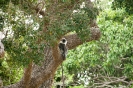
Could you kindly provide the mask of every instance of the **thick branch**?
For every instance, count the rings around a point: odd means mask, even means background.
[[[60,56],[58,47],[58,43],[56,44],[52,47],[52,51],[53,59],[56,60],[61,58],[59,58]]]
[[[37,14],[38,12],[39,14],[44,16],[45,15],[46,15],[45,11],[44,11],[38,7],[34,8]]]
[[[78,34],[73,34],[65,36],[66,40],[67,38],[68,44],[67,45],[68,49],[72,49],[78,46],[79,45],[83,44],[85,42],[81,41],[81,39],[76,35]],[[98,28],[92,27],[90,30],[91,35],[90,38],[89,38],[85,41],[88,42],[94,40],[98,40],[100,38],[101,32],[100,34],[100,29]]]

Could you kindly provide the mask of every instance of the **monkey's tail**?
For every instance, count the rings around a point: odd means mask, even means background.
[[[63,72],[64,74],[63,64],[61,64],[62,70],[62,78],[63,88],[65,88],[65,83],[64,76]]]

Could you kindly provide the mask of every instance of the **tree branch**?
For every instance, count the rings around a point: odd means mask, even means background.
[[[123,83],[127,85],[127,86],[133,83],[133,82],[129,82],[125,80],[128,78],[124,76],[120,77],[115,77],[101,76],[97,76],[99,77],[95,77],[91,80],[94,80],[94,82],[92,86],[88,86],[91,88],[95,88],[93,87],[98,88],[110,87],[108,88],[112,87],[111,88],[114,86],[112,85],[118,85],[116,84],[122,83],[123,85]],[[99,80],[100,78],[100,82]]]
[[[77,34],[71,34],[69,35],[63,36],[67,39],[68,43],[67,45],[68,49],[72,49],[78,46],[79,45],[83,44],[84,42],[79,38]],[[85,41],[88,42],[94,40],[98,40],[99,39],[101,35],[100,30],[99,28],[92,27],[90,30],[91,35],[90,38],[89,38]]]

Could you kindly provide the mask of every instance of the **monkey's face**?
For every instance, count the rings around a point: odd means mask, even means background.
[[[62,42],[65,43],[66,41],[66,39],[62,39]]]
[[[64,38],[62,38],[60,42],[61,43],[66,45],[67,44],[67,40]]]

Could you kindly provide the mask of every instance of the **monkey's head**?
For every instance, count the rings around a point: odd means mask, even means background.
[[[62,38],[61,41],[61,43],[66,44],[67,44],[67,40],[64,38]]]

